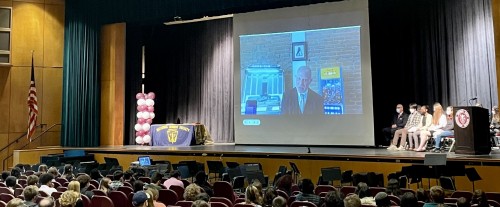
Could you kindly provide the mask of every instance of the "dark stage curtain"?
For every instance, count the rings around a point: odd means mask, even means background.
[[[370,0],[370,26],[374,111],[376,133],[378,144],[382,144],[381,128],[388,126],[395,109],[396,103],[403,103],[407,110],[407,104],[413,102],[430,105],[438,101],[445,107],[449,105],[467,105],[470,98],[477,97],[484,107],[489,108],[497,103],[496,88],[497,90],[491,4],[491,0],[425,0],[413,1],[391,0]]]
[[[145,38],[146,58],[145,92],[156,92],[155,107],[155,117],[152,123],[174,123],[179,117],[182,123],[200,122],[207,126],[211,135],[215,142],[234,142],[233,119],[233,59],[232,18],[211,21],[169,26],[162,25],[146,29],[150,33],[141,35]],[[129,131],[129,142],[133,143],[134,135]],[[130,119],[129,128],[133,129],[134,119]],[[129,108],[135,116],[135,104]],[[127,30],[132,33],[137,32]]]
[[[94,147],[99,146],[100,122],[100,73],[98,67],[100,28],[90,16],[82,16],[81,13],[74,11],[79,9],[79,4],[66,4],[65,33],[63,80],[62,127],[61,146],[70,147]]]

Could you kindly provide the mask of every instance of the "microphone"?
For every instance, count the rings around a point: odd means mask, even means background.
[[[307,147],[308,151],[307,153],[311,153],[310,147]]]
[[[468,99],[472,101],[473,100],[477,100],[477,97],[473,97],[475,98]]]

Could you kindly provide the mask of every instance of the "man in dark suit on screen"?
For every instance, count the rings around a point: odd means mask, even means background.
[[[323,105],[324,107],[324,102],[323,97],[312,90],[309,87],[312,81],[311,69],[306,66],[301,66],[297,71],[297,75],[295,76],[296,86],[295,88],[287,90],[283,95],[283,99],[281,105],[282,114],[296,115],[300,115],[304,114],[309,115],[314,114],[318,115],[320,114],[324,114]]]

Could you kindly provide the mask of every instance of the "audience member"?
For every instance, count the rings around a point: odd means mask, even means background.
[[[90,171],[90,176],[92,180],[95,180],[100,183],[102,178],[103,178],[103,177],[99,171],[99,170],[95,168]]]
[[[354,194],[352,195],[348,195],[350,196],[345,197],[344,202],[344,207],[361,207],[361,201],[358,195]]]
[[[83,207],[83,201],[81,200],[80,193],[76,192],[77,191],[70,190],[68,189],[67,191],[63,192],[59,199],[58,198],[61,207]],[[79,183],[75,181],[71,181],[77,183],[79,186]]]
[[[48,173],[53,175],[53,179],[58,178],[60,175],[58,169],[55,167],[50,167],[47,172]]]
[[[166,180],[163,184],[167,189],[169,189],[171,185],[175,185],[179,186],[184,187],[184,185],[182,181],[181,180],[181,175],[179,171],[175,170],[170,173],[170,178]]]
[[[415,194],[411,192],[407,192],[403,194],[401,198],[400,207],[418,207],[418,200]]]
[[[25,207],[24,205],[24,201],[22,199],[18,198],[15,198],[11,200],[7,203],[7,207]]]
[[[40,175],[44,173],[47,173],[48,169],[48,166],[44,164],[40,164],[42,165],[39,165],[38,170],[37,172],[41,174]]]
[[[64,167],[64,171],[62,177],[69,181],[73,180],[74,178],[73,170],[73,166],[70,164],[66,164]]]
[[[189,201],[195,201],[197,196],[201,193],[201,187],[200,187],[196,184],[193,183],[193,184],[188,185],[185,189],[183,196],[184,200]]]
[[[442,131],[445,126],[446,128],[447,122],[447,121],[445,113],[443,112],[443,108],[441,104],[436,102],[433,106],[433,114],[432,123],[430,127],[425,130],[420,130],[420,144],[419,148],[414,151],[422,152],[426,150],[426,146],[428,139],[432,136],[434,132],[441,131]]]
[[[6,178],[9,176],[10,176],[10,172],[8,171],[3,171],[2,174],[2,181],[5,183]]]
[[[467,199],[463,197],[461,197],[457,199],[456,203],[457,207],[471,207],[471,203],[467,201]]]
[[[277,181],[275,186],[277,190],[281,190],[285,192],[286,193],[290,196],[292,194],[291,189],[292,186],[294,181],[293,180],[292,176],[288,174],[284,174],[286,175],[282,175]]]
[[[116,190],[120,187],[123,186],[122,178],[123,176],[123,172],[119,170],[118,170],[113,173],[113,180],[109,185],[111,190]]]
[[[260,197],[258,190],[255,186],[251,185],[250,185],[246,188],[245,193],[245,204],[249,204],[258,207],[260,207],[262,202],[262,197]]]
[[[207,182],[208,177],[204,171],[200,171],[196,174],[195,178],[195,182],[194,183],[201,187],[210,197],[213,196],[213,192],[212,187],[208,181]]]
[[[27,186],[35,185],[35,186],[37,185],[39,181],[39,177],[35,175],[31,175],[27,177]]]
[[[133,187],[134,193],[138,192],[139,191],[143,191],[144,189],[144,182],[140,180],[136,180],[135,182],[134,180]]]
[[[359,182],[357,186],[356,185],[355,194],[360,198],[361,204],[366,205],[371,205],[375,206],[376,204],[375,200],[374,198],[370,196],[369,188],[367,184],[363,182]]]
[[[16,177],[12,176],[8,176],[5,181],[5,183],[7,187],[12,193],[13,194],[15,190],[17,182],[17,181]]]
[[[194,201],[191,207],[210,207],[210,203],[207,202],[203,200],[197,200],[195,201]]]
[[[159,185],[161,185],[161,181],[163,177],[163,175],[162,174],[158,172],[154,172],[151,177],[151,183],[146,185],[145,187],[149,189],[150,188],[154,188],[159,191],[160,190],[163,188]]]
[[[148,198],[147,201],[148,204],[147,205],[148,207],[152,207],[154,206],[153,193],[152,194],[151,190],[144,190],[145,194],[146,193]]]
[[[401,195],[401,191],[399,183],[400,182],[396,179],[390,179],[388,182],[386,189],[386,193],[389,195],[393,195],[399,197]]]
[[[404,150],[406,146],[405,145],[406,140],[408,135],[413,133],[416,129],[421,120],[421,116],[419,112],[417,111],[419,107],[416,103],[411,103],[409,106],[410,110],[410,114],[406,123],[404,127],[395,131],[394,136],[392,140],[391,146],[390,146],[386,149],[391,150]],[[409,143],[409,149],[412,150],[413,148],[413,144],[410,138]],[[398,148],[397,146],[398,142],[400,142],[400,146]]]
[[[421,146],[422,142],[423,141],[419,141],[419,137],[421,132],[423,131],[427,131],[430,126],[431,126],[432,122],[432,115],[428,113],[429,106],[427,105],[423,105],[421,108],[420,113],[422,116],[421,121],[418,126],[416,130],[413,134],[413,140],[415,144],[415,151],[420,150],[419,147],[419,143]]]
[[[143,191],[139,191],[133,195],[132,201],[132,205],[135,207],[145,207],[147,206],[148,194]]]
[[[271,207],[274,199],[278,196],[278,194],[276,190],[272,187],[268,187],[265,191],[263,198],[263,201],[262,206],[267,207]]]
[[[13,167],[15,168],[12,168],[10,175],[10,176],[14,176],[16,179],[20,179],[18,178],[20,177],[22,172],[23,172],[21,168],[17,167]]]
[[[53,198],[51,197],[45,197],[47,198],[43,198],[39,203],[38,206],[41,207],[55,207],[55,202]]]
[[[453,106],[448,106],[446,110],[446,126],[441,129],[436,130],[433,134],[433,136],[435,140],[435,147],[432,152],[440,152],[441,150],[441,142],[443,138],[454,135],[454,123]]]
[[[132,183],[135,181],[133,174],[134,176],[134,171],[130,170],[126,170],[123,174],[123,182],[127,182]]]
[[[80,183],[77,181],[73,181],[69,182],[67,189],[68,188],[67,190],[70,190],[80,193]]]
[[[261,182],[257,179],[253,179],[251,185],[252,185],[257,188],[259,194],[262,199],[264,195],[263,190],[263,186]]]
[[[480,190],[475,190],[474,192],[471,200],[471,204],[476,205],[478,206],[476,207],[489,207],[488,200],[484,191]]]
[[[313,203],[317,206],[321,206],[321,201],[319,196],[314,194],[314,187],[315,189],[313,182],[309,179],[303,179],[299,186],[301,192],[297,195],[295,200],[298,201],[308,201]]]
[[[86,196],[90,199],[92,199],[93,195],[94,195],[92,191],[88,189],[90,185],[90,181],[91,179],[89,175],[85,174],[77,177],[76,180],[79,184],[79,188],[80,187],[78,192]],[[107,193],[106,191],[105,193]]]
[[[425,203],[430,202],[430,199],[428,195],[425,191],[424,189],[420,188],[416,190],[417,195],[416,193],[417,200]]]
[[[324,207],[343,207],[344,205],[342,198],[339,191],[335,189],[336,190],[330,191],[326,194],[324,199],[325,199],[323,206]]]
[[[444,190],[441,186],[434,186],[430,188],[430,197],[431,201],[424,204],[424,207],[430,207],[443,206],[445,197]]]
[[[207,202],[211,201],[210,200],[210,196],[206,193],[203,193],[203,192],[199,194],[198,195],[195,200],[203,200]]]
[[[50,196],[52,193],[57,191],[54,187],[52,182],[54,178],[53,176],[54,175],[49,173],[45,173],[41,175],[39,179],[40,186],[39,190],[44,192],[48,195]]]
[[[280,196],[277,196],[277,197],[273,199],[272,206],[273,207],[285,207],[287,206],[287,202],[286,199]]]
[[[391,202],[389,198],[387,193],[384,192],[380,192],[376,194],[374,198],[376,203],[376,206],[379,207],[389,207],[391,206]]]
[[[38,190],[39,190],[38,187],[37,187],[33,185],[28,185],[23,191],[24,201],[24,205],[27,207],[33,207],[37,206],[36,200],[38,195],[39,195]]]
[[[404,128],[405,124],[406,125],[408,118],[408,113],[407,115],[404,111],[403,105],[401,104],[397,104],[396,109],[396,114],[394,116],[390,127],[383,128],[383,132],[385,137],[385,142],[390,142],[393,137],[393,136],[397,130]]]
[[[157,201],[159,197],[159,191],[154,188],[151,188],[147,190],[151,193],[150,195],[153,201],[154,207],[166,207],[166,205],[162,203]]]
[[[109,194],[110,190],[111,190],[110,187],[111,180],[109,178],[105,177],[101,180],[99,187],[99,190],[103,191],[105,194]]]

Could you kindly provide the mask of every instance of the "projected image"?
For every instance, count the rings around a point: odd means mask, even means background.
[[[361,54],[360,49],[360,26],[347,27],[265,34],[245,35],[240,35],[241,99],[241,115],[311,115],[362,114]]]

